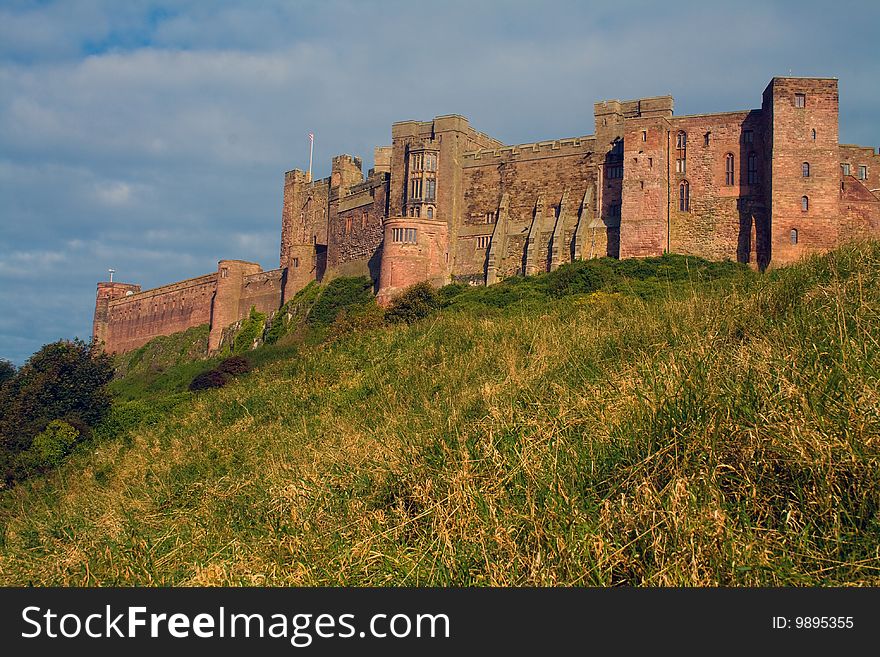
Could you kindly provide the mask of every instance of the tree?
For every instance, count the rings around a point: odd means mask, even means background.
[[[110,407],[111,399],[106,385],[113,377],[112,361],[108,355],[79,339],[71,341],[64,340],[46,345],[33,355],[28,360],[3,387],[0,397],[0,447],[8,452],[19,453],[29,448],[35,436],[41,432],[54,420],[62,420],[76,428],[83,436],[105,416]]]
[[[16,374],[16,367],[9,361],[5,359],[0,359],[0,387],[1,387]]]

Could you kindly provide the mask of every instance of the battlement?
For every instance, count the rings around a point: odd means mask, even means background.
[[[466,152],[462,154],[462,166],[478,166],[484,160],[517,158],[522,159],[535,159],[560,155],[567,155],[573,152],[592,152],[595,145],[595,137],[591,135],[578,137],[566,138],[513,145],[502,146],[495,148],[485,148]]]
[[[122,306],[128,303],[137,303],[165,295],[169,293],[182,291],[191,288],[215,283],[217,274],[214,272],[181,281],[125,295],[115,299],[110,300],[110,306],[115,307]]]
[[[599,101],[594,104],[594,115],[597,119],[601,117],[615,116],[626,119],[633,118],[658,116],[667,118],[673,116],[674,106],[674,98],[670,95],[650,97],[622,101],[617,99]]]
[[[474,129],[460,114],[439,115],[428,121],[402,120],[391,125],[391,145],[374,148],[374,165],[364,177],[361,157],[342,153],[332,158],[330,176],[315,180],[299,168],[285,172],[281,222],[280,267],[266,272],[256,263],[221,259],[217,272],[148,290],[124,283],[99,283],[93,335],[112,351],[135,349],[151,338],[210,322],[209,349],[219,349],[225,331],[254,309],[272,314],[310,282],[337,276],[369,276],[383,305],[411,284],[426,281],[437,287],[453,281],[476,285],[493,283],[507,277],[553,271],[567,262],[592,257],[652,257],[671,251],[716,260],[731,259],[759,268],[791,262],[807,254],[832,248],[846,238],[880,235],[880,156],[873,147],[839,144],[838,82],[836,78],[774,77],[764,90],[761,108],[675,116],[672,95],[595,102],[593,134],[508,145]]]

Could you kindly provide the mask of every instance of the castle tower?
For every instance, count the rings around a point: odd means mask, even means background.
[[[809,252],[830,249],[837,245],[840,226],[839,208],[840,184],[838,133],[838,81],[832,78],[808,78],[774,77],[764,92],[763,108],[768,117],[771,149],[769,198],[766,202],[771,209],[770,259],[774,266],[793,262]]]
[[[216,288],[212,305],[209,340],[209,350],[213,351],[219,348],[223,331],[228,326],[246,315],[249,309],[240,308],[245,276],[263,271],[259,264],[238,260],[220,260],[218,266]]]
[[[134,294],[141,291],[140,285],[117,282],[99,282],[97,285],[96,304],[93,322],[92,340],[96,344],[105,344],[109,341],[108,328],[110,322],[109,311],[109,304],[111,300]]]

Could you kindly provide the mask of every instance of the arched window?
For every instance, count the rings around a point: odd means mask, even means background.
[[[427,216],[429,219],[433,219],[434,213],[434,209],[432,206],[428,206],[427,211]]]
[[[734,164],[735,162],[733,153],[728,153],[725,158],[725,185],[730,186],[734,184]]]
[[[810,177],[810,164],[807,162],[803,162],[802,165],[802,176],[806,178],[806,177]]]
[[[682,174],[686,173],[686,159],[687,137],[687,133],[683,131],[677,132],[676,141],[676,172]]]
[[[803,212],[807,212],[809,209],[809,200],[807,196],[803,196],[801,200],[802,210]]]
[[[689,186],[688,181],[685,180],[680,183],[679,190],[679,210],[682,212],[689,212]]]
[[[758,183],[758,174],[757,157],[756,153],[752,152],[748,157],[747,171],[748,179],[748,184],[753,185]]]
[[[798,242],[798,230],[796,229],[791,229],[790,234],[790,241],[792,245],[796,245]]]

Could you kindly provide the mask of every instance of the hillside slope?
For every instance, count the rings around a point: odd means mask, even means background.
[[[880,584],[880,245],[850,247],[762,277],[743,276],[715,285],[677,284],[653,300],[605,292],[511,305],[502,311],[448,310],[410,326],[375,328],[312,345],[296,344],[228,387],[189,397],[151,425],[80,452],[56,473],[15,487],[0,496],[0,583],[70,585],[791,585]]]

